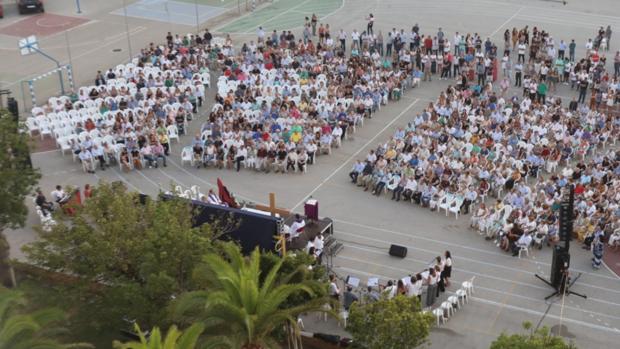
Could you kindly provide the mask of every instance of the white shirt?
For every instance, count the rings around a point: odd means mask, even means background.
[[[61,189],[59,190],[55,190],[51,192],[51,195],[54,201],[57,202],[61,201],[66,195],[66,193]]]
[[[517,244],[519,246],[529,246],[532,240],[532,238],[530,234],[524,234],[518,239]]]
[[[292,238],[297,236],[301,233],[301,229],[305,227],[305,221],[302,219],[300,222],[296,221],[291,224],[290,229],[290,233]]]
[[[340,293],[340,291],[338,287],[335,282],[330,282],[329,289],[329,295],[332,296],[339,295]]]

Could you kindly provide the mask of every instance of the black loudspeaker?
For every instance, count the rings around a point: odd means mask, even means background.
[[[405,246],[395,245],[393,244],[390,246],[389,253],[392,256],[403,258],[405,258],[407,254],[407,249]]]
[[[570,263],[570,256],[569,252],[557,245],[554,248],[553,253],[551,269],[550,281],[553,286],[558,290],[561,285],[562,281],[562,277],[569,267]]]
[[[9,97],[7,100],[7,105],[8,109],[11,113],[13,116],[15,121],[19,120],[18,119],[19,111],[18,107],[18,103],[13,97]]]
[[[314,333],[314,338],[317,338],[322,340],[328,343],[337,345],[340,341],[341,337],[337,335],[333,335],[321,333]]]

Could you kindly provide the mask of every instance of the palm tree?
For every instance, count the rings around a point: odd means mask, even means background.
[[[289,282],[298,271],[285,275],[278,274],[284,259],[280,259],[261,279],[260,254],[256,249],[248,258],[244,257],[236,245],[225,245],[224,252],[226,259],[217,254],[209,253],[205,258],[210,290],[191,292],[181,297],[174,310],[175,317],[187,321],[200,322],[205,325],[208,334],[204,343],[207,348],[224,349],[222,348],[247,349],[280,348],[274,331],[283,328],[290,329],[295,336],[299,335],[297,317],[302,313],[313,311],[324,311],[324,305],[330,302],[324,292],[320,292],[326,285],[317,281],[305,279],[298,283]],[[289,296],[306,295],[306,301],[299,304],[290,304]]]
[[[18,312],[19,308],[23,307],[26,302],[22,293],[14,290],[0,289],[0,349],[30,349],[34,348],[47,349],[88,348],[92,348],[92,346],[84,343],[68,344],[62,344],[48,337],[49,336],[60,331],[59,327],[53,326],[58,322],[64,320],[65,316],[59,309],[51,308],[44,309],[28,313],[22,313]]]
[[[179,331],[176,326],[170,327],[166,335],[165,339],[162,340],[160,329],[156,327],[153,330],[149,338],[146,340],[146,335],[142,332],[137,324],[135,324],[135,329],[139,336],[140,342],[135,342],[121,343],[117,341],[114,342],[114,348],[119,349],[193,349],[196,347],[196,343],[200,335],[204,330],[204,324],[195,324],[191,326],[183,332]]]

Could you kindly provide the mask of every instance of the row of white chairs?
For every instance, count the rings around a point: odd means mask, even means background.
[[[436,317],[437,325],[444,324],[454,315],[457,310],[462,309],[465,304],[469,303],[470,298],[474,292],[474,285],[475,275],[472,278],[463,282],[460,289],[455,292],[454,295],[450,296],[436,308],[432,310],[432,314]]]

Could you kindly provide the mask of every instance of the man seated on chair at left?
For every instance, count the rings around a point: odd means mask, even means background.
[[[529,247],[532,241],[532,239],[531,235],[529,231],[525,231],[519,238],[513,246],[512,249],[513,253],[512,256],[518,256],[519,252],[520,249]]]

